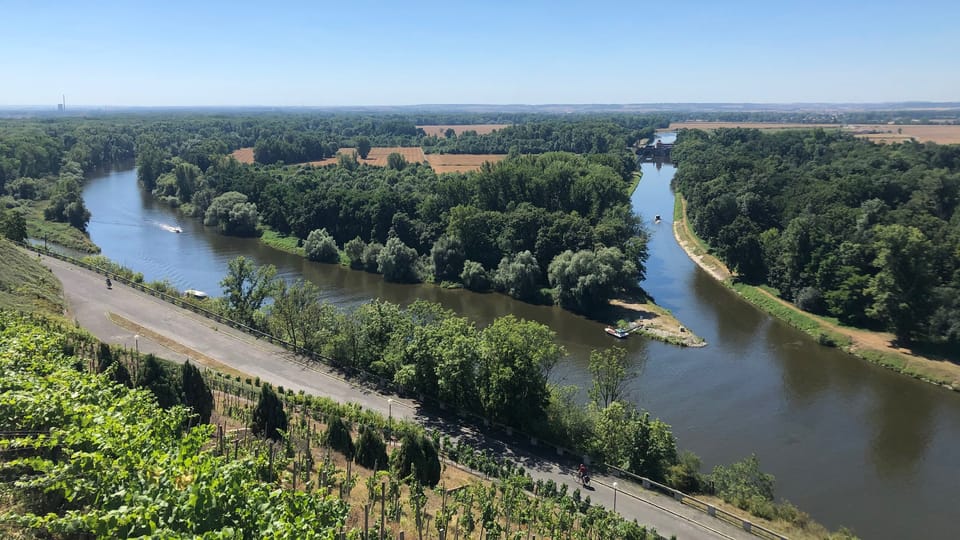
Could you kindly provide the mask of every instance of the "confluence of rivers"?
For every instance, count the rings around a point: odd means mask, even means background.
[[[704,349],[684,349],[635,336],[623,342],[636,376],[628,389],[633,402],[672,425],[681,447],[702,456],[705,470],[756,453],[764,470],[775,475],[777,496],[790,501],[832,529],[845,524],[863,538],[950,537],[956,535],[955,504],[960,471],[956,458],[960,442],[960,395],[894,373],[816,343],[812,339],[750,306],[699,268],[677,244],[672,234],[673,195],[669,187],[675,167],[647,163],[631,202],[652,231],[645,289],[661,304],[710,344]],[[144,274],[147,280],[167,279],[180,289],[194,288],[217,295],[229,260],[241,254],[260,264],[274,264],[282,278],[305,278],[320,286],[326,301],[345,308],[375,298],[406,304],[420,298],[437,302],[483,326],[508,313],[552,327],[570,357],[553,372],[554,383],[588,387],[587,359],[591,350],[615,344],[601,325],[555,307],[529,305],[499,294],[480,294],[425,285],[385,284],[381,276],[317,263],[264,246],[256,240],[225,237],[153,199],[137,185],[135,169],[124,169],[93,176],[84,184],[83,197],[92,214],[89,235],[107,257]],[[162,227],[175,224],[183,228],[180,235]],[[656,213],[664,218],[658,225],[652,222]]]

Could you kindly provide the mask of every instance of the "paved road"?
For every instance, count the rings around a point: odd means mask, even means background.
[[[354,402],[381,413],[414,420],[438,429],[454,437],[462,437],[523,464],[535,479],[550,479],[568,485],[570,491],[578,487],[574,472],[575,463],[563,461],[562,457],[538,455],[529,444],[512,440],[509,444],[425,410],[411,400],[379,393],[372,389],[347,380],[320,366],[304,366],[290,352],[115,282],[112,290],[107,290],[102,276],[53,258],[43,257],[43,261],[61,281],[71,316],[101,340],[134,348],[180,362],[188,357],[114,324],[106,315],[114,313],[134,322],[156,334],[262,380],[299,391],[327,396],[342,402]],[[644,490],[639,486],[621,479],[616,494],[611,486],[616,479],[596,475],[590,489],[584,492],[594,503],[617,509],[625,517],[656,528],[661,535],[683,539],[756,539],[752,535],[723,521],[711,517],[662,495]]]

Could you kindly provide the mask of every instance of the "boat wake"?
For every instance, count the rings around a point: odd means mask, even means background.
[[[179,226],[166,224],[164,223],[157,223],[158,226],[163,229],[169,232],[180,233],[182,232],[182,230]]]

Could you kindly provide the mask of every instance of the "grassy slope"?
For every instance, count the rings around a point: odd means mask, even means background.
[[[628,195],[631,196],[638,186],[640,182],[643,174],[639,171],[633,173],[633,177],[627,191]]]
[[[61,284],[48,268],[39,263],[36,255],[18,247],[7,240],[0,238],[0,309],[5,309],[29,312],[36,312],[59,316],[63,315],[64,307]]]

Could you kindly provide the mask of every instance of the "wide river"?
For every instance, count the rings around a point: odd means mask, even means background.
[[[673,200],[669,185],[675,169],[670,165],[643,164],[643,179],[633,196],[634,208],[646,218],[652,233],[645,289],[710,345],[701,349],[685,349],[635,337],[624,342],[637,375],[629,389],[634,402],[672,425],[681,447],[702,456],[705,470],[756,453],[763,468],[777,477],[776,492],[833,529],[844,524],[864,538],[956,537],[956,494],[960,483],[960,395],[884,370],[832,349],[822,347],[804,335],[754,309],[700,270],[678,246],[671,232]],[[479,294],[424,285],[385,284],[380,276],[308,261],[264,246],[254,240],[225,237],[155,201],[138,186],[134,169],[124,169],[93,176],[85,184],[83,197],[92,214],[88,232],[106,256],[143,273],[148,280],[167,279],[181,289],[194,288],[218,295],[228,260],[242,254],[261,264],[274,264],[285,278],[304,277],[320,286],[327,301],[346,307],[377,297],[405,304],[419,298],[435,301],[483,325],[507,313],[549,324],[571,356],[554,371],[555,382],[583,387],[590,381],[585,366],[590,350],[614,344],[599,324],[556,308],[524,304],[499,294]],[[180,235],[168,230],[176,224],[184,229]],[[664,219],[657,225],[651,221],[657,213]]]

